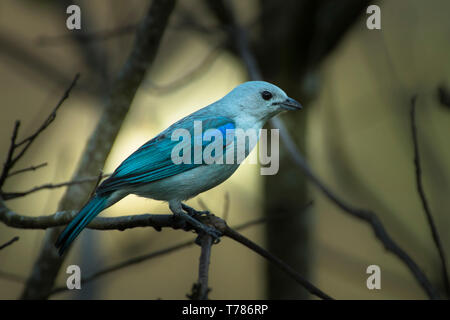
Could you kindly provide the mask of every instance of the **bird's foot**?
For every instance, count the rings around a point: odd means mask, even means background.
[[[211,213],[208,211],[199,211],[183,203],[181,203],[182,209],[186,212],[192,217],[199,217],[205,215],[205,216],[209,216]]]
[[[199,221],[193,217],[187,214],[182,214],[176,214],[175,217],[179,226],[183,225],[181,228],[185,230],[193,229],[199,234],[203,232],[207,234],[212,237],[214,245],[220,242],[220,237],[223,235],[220,231],[213,227],[211,227]],[[199,238],[198,236],[195,243],[199,244]]]
[[[204,225],[203,226],[204,228],[200,231],[205,233],[212,237],[213,243],[213,244],[217,244],[219,243],[221,239],[220,238],[222,235],[222,233],[216,229],[215,228]],[[201,245],[201,238],[200,234],[196,237],[195,242],[197,245]]]

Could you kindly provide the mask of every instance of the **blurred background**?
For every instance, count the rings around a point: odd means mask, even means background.
[[[417,94],[417,122],[425,191],[446,253],[450,256],[450,143],[450,107],[440,102],[438,91],[450,86],[450,19],[450,2],[443,0],[356,1],[306,0],[298,1],[248,0],[232,2],[237,21],[247,30],[250,42],[265,79],[279,86],[305,106],[304,111],[280,115],[313,169],[334,192],[353,205],[375,211],[393,238],[415,260],[438,289],[444,288],[439,258],[416,189],[409,112],[411,96]],[[32,133],[47,117],[77,72],[81,73],[80,81],[60,110],[55,121],[39,138],[19,164],[19,168],[46,162],[46,168],[8,178],[4,191],[23,191],[42,184],[69,181],[100,115],[110,85],[125,62],[134,40],[135,27],[144,16],[151,1],[111,1],[1,0],[0,5],[0,159],[5,160],[15,119],[21,119],[21,137]],[[428,298],[410,272],[398,258],[384,249],[369,226],[340,210],[308,183],[281,146],[280,172],[275,176],[261,176],[257,165],[245,164],[225,183],[189,201],[189,205],[201,209],[203,204],[220,217],[226,212],[228,224],[232,226],[266,216],[287,213],[287,217],[245,228],[242,233],[291,265],[319,288],[336,299],[423,299]],[[177,1],[155,61],[138,90],[103,171],[109,173],[134,150],[178,119],[222,97],[234,87],[248,79],[245,67],[230,42],[215,0]],[[103,276],[77,290],[52,295],[50,299],[185,299],[197,277],[200,247],[191,246]],[[287,276],[245,247],[225,238],[213,247],[210,274],[210,299],[296,299],[313,298]],[[56,280],[57,286],[66,284],[66,266],[77,263],[85,276],[122,261],[194,238],[195,234],[174,230],[156,231],[152,228],[136,228],[125,231],[84,231],[65,260]],[[0,244],[18,235],[20,240],[0,252],[0,299],[19,298],[41,248],[46,231],[16,229],[0,224]],[[6,203],[9,207],[25,216],[54,214],[65,188],[40,191]],[[142,213],[170,213],[167,204],[130,196],[103,212],[103,217]],[[66,29],[66,7],[73,3],[79,5],[82,13],[80,32]],[[366,7],[376,3],[381,9],[381,30],[368,30]],[[366,268],[373,264],[381,267],[381,290],[368,290]]]

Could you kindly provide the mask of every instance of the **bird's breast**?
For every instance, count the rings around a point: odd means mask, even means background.
[[[238,167],[238,164],[211,164],[209,165],[202,165],[176,175],[147,184],[134,187],[130,192],[139,196],[163,201],[178,200],[183,201],[193,197],[218,185],[230,177]]]

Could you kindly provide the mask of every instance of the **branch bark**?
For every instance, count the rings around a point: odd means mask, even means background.
[[[169,18],[175,6],[175,0],[154,0],[151,5],[145,17],[138,27],[134,44],[128,59],[113,84],[100,120],[90,138],[88,142],[77,170],[73,179],[89,176],[96,176],[102,168],[131,104],[137,90],[150,66],[153,62],[159,47],[160,41],[167,26]],[[34,266],[21,297],[25,299],[38,299],[47,298],[54,284],[55,279],[63,261],[55,249],[54,243],[60,231],[58,227],[47,232],[41,252]],[[80,208],[90,194],[91,189],[88,184],[70,186],[59,204],[58,212]]]
[[[211,252],[211,248],[213,243],[213,240],[211,236],[203,233],[199,235],[198,241],[201,247],[201,254],[199,260],[199,271],[197,284],[196,288],[197,296],[196,298],[199,300],[207,300],[210,289],[208,286],[209,270]]]

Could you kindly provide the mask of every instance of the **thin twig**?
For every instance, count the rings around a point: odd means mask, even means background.
[[[420,197],[423,208],[427,218],[428,223],[430,227],[433,239],[436,247],[441,261],[442,273],[443,278],[446,292],[447,296],[450,297],[449,279],[445,255],[441,240],[436,226],[433,218],[423,186],[422,177],[422,173],[418,140],[416,121],[416,106],[417,96],[413,96],[411,100],[411,107],[410,112],[412,137],[414,149],[414,159],[416,182],[417,190]]]
[[[18,170],[11,172],[8,174],[8,178],[15,175],[26,172],[31,171],[35,171],[39,169],[48,165],[48,164],[49,163],[45,162],[35,166],[32,166]]]
[[[96,191],[96,190],[100,183],[102,179],[103,178],[107,176],[105,175],[104,176],[102,170],[100,170],[99,174],[96,181],[95,185],[92,190],[90,196],[91,197],[93,197]],[[111,174],[106,175],[109,176],[111,175]]]
[[[16,142],[18,133],[20,126],[20,120],[16,120],[11,139],[10,147],[9,148],[7,157],[5,163],[4,162],[2,173],[0,177],[0,191],[3,186],[5,181],[8,176],[9,172],[12,167],[12,162],[14,151],[16,147]]]
[[[56,116],[56,113],[64,101],[68,98],[71,91],[76,84],[80,75],[77,73],[70,85],[66,90],[64,94],[58,102],[48,117],[43,123],[33,134],[19,142],[16,142],[20,122],[16,121],[6,162],[5,162],[2,173],[0,177],[0,188],[2,187],[5,181],[9,175],[10,170],[12,169],[17,162],[25,153],[31,145],[36,138],[53,122]],[[24,145],[21,151],[14,157],[14,153],[18,147]]]
[[[77,179],[65,182],[55,184],[51,184],[51,183],[41,185],[25,191],[19,192],[4,192],[3,194],[3,198],[5,201],[20,197],[22,197],[28,195],[32,193],[46,189],[54,189],[72,185],[85,183],[90,182],[98,181],[99,177],[87,177],[89,178]],[[109,176],[109,174],[105,175],[101,175],[100,180],[101,178]]]
[[[10,240],[2,245],[0,245],[0,250],[1,250],[9,246],[20,239],[18,238],[20,237],[16,236]]]
[[[37,129],[35,133],[24,139],[20,142],[17,143],[17,147],[25,144],[25,146],[19,154],[14,158],[14,162],[21,158],[21,157],[26,151],[31,144],[38,135],[43,131],[55,120],[57,111],[61,106],[66,99],[68,98],[71,91],[74,87],[79,79],[80,75],[78,72],[71,83],[50,114],[41,126]]]

